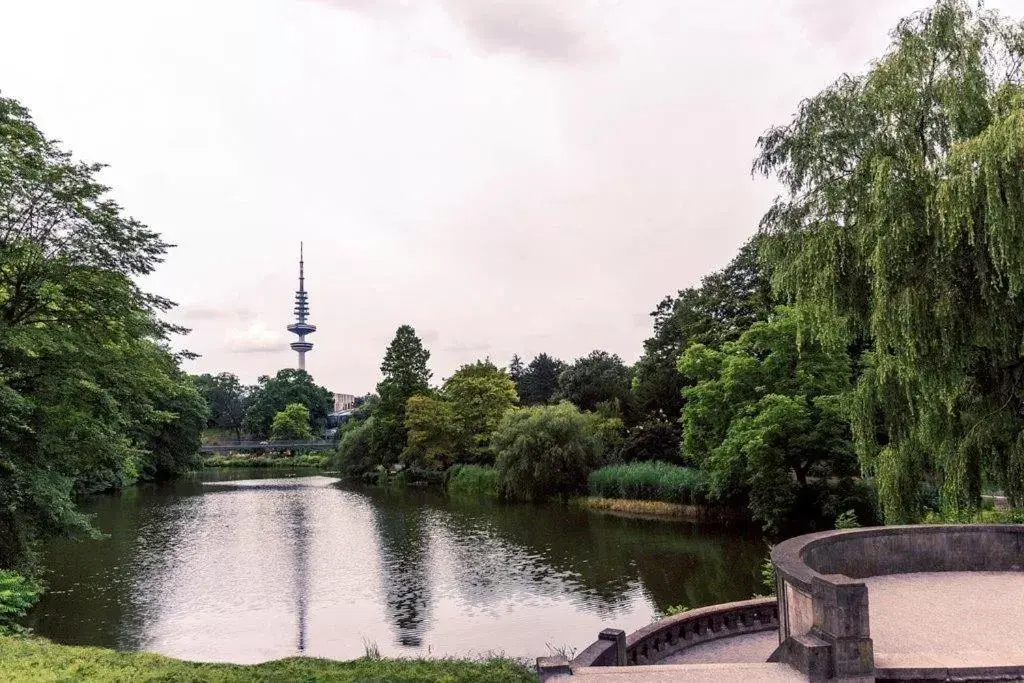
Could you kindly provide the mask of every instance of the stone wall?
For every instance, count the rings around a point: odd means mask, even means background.
[[[920,525],[915,526],[879,527],[822,532],[789,539],[774,548],[772,554],[778,585],[780,620],[780,646],[773,657],[773,661],[786,661],[814,678],[837,677],[870,677],[874,675],[873,649],[870,634],[868,588],[860,578],[903,573],[947,571],[1003,571],[1024,569],[1024,525]]]

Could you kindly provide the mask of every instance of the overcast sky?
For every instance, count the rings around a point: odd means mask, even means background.
[[[3,37],[0,41],[0,92],[27,105],[42,129],[84,159],[110,164],[103,177],[126,210],[178,245],[145,286],[180,303],[172,318],[194,330],[181,344],[202,355],[189,371],[235,371],[245,382],[296,363],[288,335],[300,240],[304,240],[314,346],[306,364],[317,380],[337,392],[364,393],[375,386],[384,349],[400,323],[413,324],[431,351],[435,380],[449,375],[459,365],[488,355],[499,364],[545,351],[569,360],[601,347],[634,362],[650,329],[649,313],[659,300],[725,264],[753,232],[776,189],[749,174],[757,137],[767,126],[788,121],[800,99],[812,95],[844,71],[860,71],[888,45],[887,32],[900,17],[924,6],[927,0],[32,0],[3,0]],[[987,6],[1024,15],[1024,0],[990,0]]]

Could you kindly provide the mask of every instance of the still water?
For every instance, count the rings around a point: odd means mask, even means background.
[[[650,622],[655,611],[677,603],[695,606],[747,598],[760,590],[757,567],[767,548],[756,533],[673,522],[617,517],[560,506],[512,506],[486,502],[452,500],[431,492],[344,488],[331,478],[278,470],[214,470],[161,486],[141,486],[117,495],[91,498],[85,506],[108,537],[101,541],[55,542],[44,551],[50,590],[33,613],[29,626],[57,642],[153,651],[185,659],[250,663],[300,654],[341,659],[359,657],[373,644],[386,656],[468,656],[495,653],[527,658],[550,654],[552,648],[583,648],[606,626],[632,630]]]

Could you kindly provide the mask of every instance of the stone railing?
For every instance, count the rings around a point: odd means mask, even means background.
[[[777,630],[779,625],[778,603],[774,597],[722,604],[691,610],[662,619],[626,636],[622,630],[606,629],[600,633],[598,639],[570,662],[571,668],[603,666],[625,666],[653,664],[690,647],[722,638],[770,630]]]
[[[873,576],[920,572],[955,571],[1003,571],[1024,569],[1024,525],[919,525],[854,529],[816,533],[789,539],[772,550],[772,561],[775,567],[779,600],[780,647],[773,656],[773,661],[785,661],[813,677],[861,677],[875,675],[873,645],[870,635],[868,589],[862,579]]]

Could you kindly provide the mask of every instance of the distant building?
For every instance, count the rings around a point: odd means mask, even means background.
[[[356,396],[349,394],[334,393],[333,412],[338,413],[346,411],[350,411],[356,407]]]

